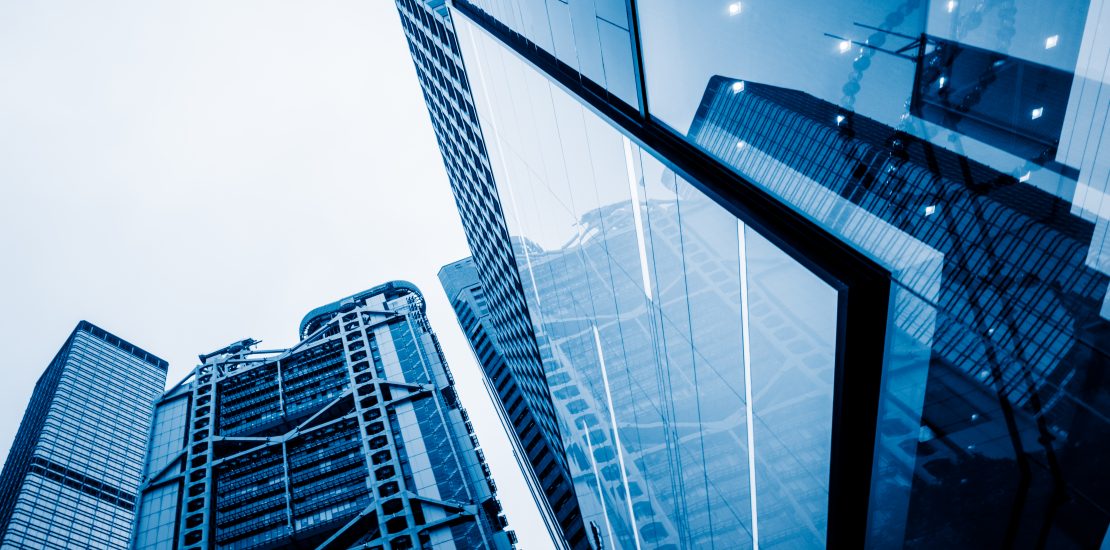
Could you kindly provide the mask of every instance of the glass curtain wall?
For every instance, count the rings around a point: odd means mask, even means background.
[[[906,0],[782,3],[751,1],[688,4],[658,0],[639,0],[637,5],[647,103],[652,118],[890,269],[895,287],[870,508],[870,543],[875,546],[956,544],[998,548],[1033,540],[1040,545],[1090,546],[1101,540],[1107,524],[1110,487],[1095,465],[1108,440],[1107,391],[1100,374],[1110,354],[1107,246],[1110,151],[1103,143],[1109,103],[1110,8],[1104,0],[942,0]]]
[[[810,512],[793,518],[794,530],[773,527],[782,509],[763,497],[761,451],[758,346],[756,240],[737,230],[738,284],[728,270],[700,281],[733,234],[715,228],[712,203],[698,211],[695,187],[721,193],[721,181],[684,181],[660,166],[680,166],[689,159],[653,159],[581,105],[589,105],[637,138],[691,146],[887,270],[892,284],[873,449],[873,467],[867,511],[868,547],[932,547],[1097,546],[1110,520],[1110,480],[1097,467],[1110,439],[1110,394],[1101,374],[1110,359],[1110,254],[1110,153],[1103,137],[1110,120],[1110,8],[1105,0],[899,0],[777,3],[758,0],[699,2],[601,0],[506,2],[455,0],[483,26],[501,24],[521,36],[502,42],[476,32],[465,59],[470,73],[483,75],[483,131],[497,146],[499,190],[531,288],[529,300],[553,366],[569,345],[557,346],[566,330],[580,337],[583,362],[599,315],[624,316],[624,285],[636,284],[651,344],[608,354],[606,325],[597,326],[596,372],[585,372],[583,383],[613,389],[613,364],[665,364],[667,375],[697,371],[696,394],[667,393],[661,402],[681,402],[658,428],[670,438],[651,448],[676,453],[668,464],[684,465],[682,452],[668,450],[685,439],[686,405],[704,416],[717,388],[699,362],[702,333],[746,334],[732,353],[752,377],[743,394],[739,440],[757,450],[746,496],[729,494],[729,503],[746,502],[748,536],[764,547],[819,543],[821,514],[804,499],[791,505]],[[621,442],[612,453],[626,467],[611,471],[615,486],[637,486],[639,451],[624,441],[621,399],[597,393],[602,415],[576,428],[589,434],[608,426]],[[650,503],[663,532],[712,533],[725,524],[713,503],[662,508],[670,502],[663,495]],[[588,42],[587,15],[612,24],[624,6],[628,41]],[[739,325],[699,323],[700,293],[720,294],[705,311],[741,310]],[[636,498],[616,492],[611,502],[596,498],[599,517],[612,518]],[[691,357],[682,368],[671,348],[676,333],[686,333]],[[811,290],[812,285],[777,275],[781,295]],[[637,76],[635,93],[619,92],[610,74]],[[595,524],[626,543],[642,542],[612,522]],[[749,311],[724,298],[740,283],[752,286],[740,294]],[[814,322],[813,313],[787,319],[790,328],[803,329]],[[586,70],[582,58],[603,60],[604,75]],[[519,61],[547,56],[542,75]],[[565,302],[586,310],[559,315]],[[607,283],[615,305],[602,308]],[[699,227],[712,247],[698,248]],[[792,496],[815,486],[800,482]],[[688,304],[670,309],[677,294]]]
[[[754,540],[823,545],[827,518],[838,291],[737,219],[463,17],[454,18],[476,98],[491,159],[526,292],[588,530],[606,549],[671,546],[754,547]]]

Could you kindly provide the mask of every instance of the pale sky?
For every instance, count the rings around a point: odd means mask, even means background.
[[[314,307],[392,279],[408,279],[424,291],[429,312],[500,489],[500,497],[524,549],[551,547],[479,379],[480,373],[435,275],[440,266],[469,254],[393,2],[386,0],[100,0],[0,1],[0,338],[4,347],[0,393],[0,460],[5,459],[36,380],[79,320],[86,319],[169,361],[171,385],[194,367],[198,355],[250,336],[268,348],[293,345],[301,317]]]

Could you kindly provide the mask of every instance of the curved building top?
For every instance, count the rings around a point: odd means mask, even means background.
[[[408,293],[416,294],[421,300],[421,312],[425,310],[422,293],[413,283],[401,280],[394,280],[316,308],[307,313],[302,320],[299,327],[299,332],[301,339],[318,329],[321,324],[329,320],[337,313],[343,311],[345,307],[379,294],[385,294],[387,300]]]

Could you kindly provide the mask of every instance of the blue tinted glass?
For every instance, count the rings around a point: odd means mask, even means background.
[[[761,542],[823,543],[825,533],[838,292],[749,228],[472,24],[460,16],[456,20],[510,233],[518,244],[516,252],[585,521],[605,547],[667,546],[754,547],[757,530]]]
[[[605,90],[615,100],[636,108],[640,107],[636,64],[633,55],[633,42],[628,22],[628,0],[576,0],[568,3],[561,0],[528,0],[517,2],[490,0],[460,0],[460,2],[489,16],[512,31],[524,37],[536,47],[553,56],[583,78]]]
[[[1048,545],[1097,546],[1109,521],[1110,487],[1089,460],[1106,452],[1107,385],[1093,381],[1110,355],[1110,264],[1106,237],[1110,228],[1110,152],[1103,137],[1109,120],[1110,12],[1101,1],[1069,0],[1060,2],[874,1],[769,3],[756,1],[687,4],[660,0],[637,1],[647,101],[652,117],[889,270],[893,280],[886,360],[883,371],[869,523],[873,547],[1005,546],[1029,536]],[[1041,506],[1055,494],[1060,505]]]

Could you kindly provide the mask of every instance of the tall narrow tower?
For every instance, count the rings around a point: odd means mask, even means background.
[[[259,350],[250,338],[200,357],[201,365],[158,401],[133,544],[135,548],[197,549],[218,548],[374,548],[396,550],[412,548],[508,548],[513,545],[495,496],[496,488],[467,416],[459,404],[453,380],[426,317],[422,295],[411,283],[394,281],[313,310],[300,323],[301,342],[287,350]]]
[[[86,321],[80,322],[37,382],[0,478],[0,548],[108,548],[126,548],[142,471],[145,437],[150,427],[152,402],[164,388],[168,363]]]
[[[494,177],[494,167],[488,155],[487,140],[479,119],[479,105],[475,103],[452,17],[444,0],[395,0],[420,84],[469,246],[488,310],[487,328],[513,386],[532,390],[513,392],[521,400],[511,422],[519,440],[526,444],[540,438],[525,457],[533,472],[526,474],[546,478],[541,487],[547,504],[560,527],[562,542],[576,550],[588,550],[591,545],[572,477],[572,467],[563,448],[563,436],[552,397],[549,393],[541,351],[538,347],[517,263]],[[506,410],[514,404],[505,402]]]

